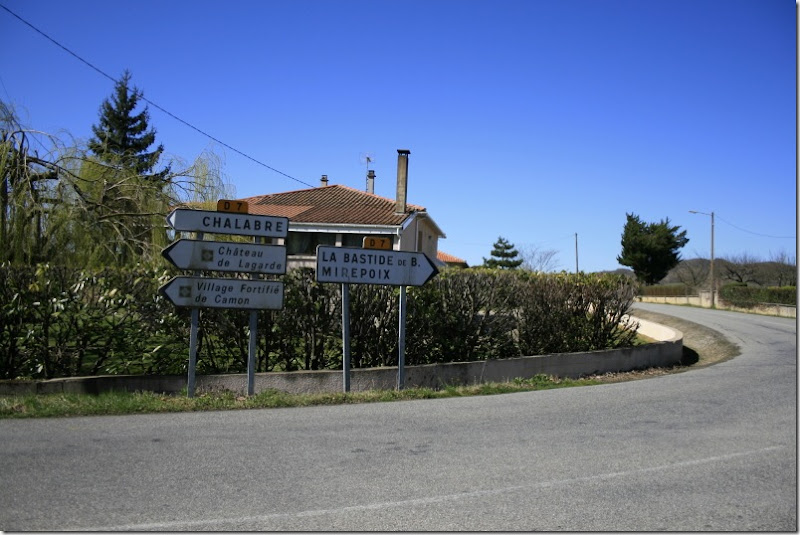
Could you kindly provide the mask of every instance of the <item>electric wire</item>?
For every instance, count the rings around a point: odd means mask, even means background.
[[[226,143],[179,117],[152,101],[140,94],[139,96],[143,101],[164,113],[174,119],[204,136],[244,157],[261,166],[285,177],[309,187],[314,187],[313,185],[270,166],[263,162],[245,153]],[[119,81],[91,63],[60,43],[38,28],[12,11],[4,5],[0,3],[1,8],[42,36],[93,70],[117,84]]]
[[[735,225],[715,214],[717,219],[719,219],[728,225],[734,228],[743,232],[758,236],[777,239],[796,239],[796,236],[778,236],[759,233],[744,229]]]

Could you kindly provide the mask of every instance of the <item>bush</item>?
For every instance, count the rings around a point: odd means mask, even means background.
[[[6,264],[0,268],[0,378],[45,378],[106,374],[186,374],[190,328],[190,309],[176,308],[157,292],[172,275],[169,271],[144,268],[88,271],[48,265],[13,267]],[[534,274],[515,270],[470,269],[445,271],[422,287],[407,289],[406,358],[407,365],[500,358],[524,355],[602,349],[631,345],[636,332],[619,325],[631,305],[636,283],[621,275]],[[280,311],[258,311],[257,371],[342,369],[341,284],[318,284],[311,269],[295,269],[280,278],[284,283],[285,307]],[[350,285],[351,366],[355,368],[397,365],[399,289],[386,286]],[[199,317],[197,374],[246,372],[249,341],[249,311],[204,308]]]
[[[696,294],[689,285],[682,283],[674,283],[670,284],[649,285],[640,287],[640,294],[644,296],[649,296],[668,297],[679,296],[696,295]]]
[[[750,287],[743,283],[735,283],[723,286],[720,290],[720,297],[729,304],[737,307],[746,308],[752,308],[759,305],[766,304],[773,304],[796,306],[797,300],[797,288],[793,286],[785,287]]]

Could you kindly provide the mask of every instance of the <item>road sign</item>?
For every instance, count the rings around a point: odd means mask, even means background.
[[[398,286],[421,286],[438,273],[438,269],[425,254],[420,252],[393,251],[320,245],[317,248],[317,262],[316,277],[318,282],[334,282],[358,284],[376,284]]]
[[[159,289],[160,293],[176,306],[189,307],[247,309],[251,310],[264,309],[278,310],[283,309],[284,288],[282,282],[275,281],[190,277],[182,276],[173,278]]]
[[[288,218],[281,217],[254,215],[202,210],[176,209],[167,218],[167,223],[177,231],[200,232],[222,234],[231,234],[264,237],[286,237],[288,232]]]
[[[217,211],[230,212],[240,213],[244,214],[248,214],[249,206],[248,202],[244,201],[232,200],[220,199],[217,203]]]
[[[271,274],[284,274],[286,270],[286,250],[285,246],[182,239],[174,242],[162,250],[162,255],[169,261],[180,269]]]
[[[370,236],[364,236],[362,243],[362,247],[366,249],[373,249],[392,250],[392,242],[391,238],[384,237]]]

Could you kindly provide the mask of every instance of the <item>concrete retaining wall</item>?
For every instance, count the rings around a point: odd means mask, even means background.
[[[796,306],[775,304],[764,304],[750,308],[745,308],[730,306],[717,299],[716,308],[722,310],[769,315],[784,317],[797,318]],[[699,296],[639,296],[635,299],[639,302],[697,306],[705,308],[711,308],[710,291],[701,291]]]
[[[438,364],[405,367],[405,386],[437,388],[449,385],[464,385],[495,381],[500,382],[542,374],[571,378],[587,375],[675,365],[682,359],[683,336],[681,332],[659,324],[637,318],[640,333],[659,342],[630,348],[579,353],[556,354],[484,361]],[[98,393],[112,390],[125,391],[148,391],[168,393],[177,393],[186,387],[187,379],[186,375],[174,376],[103,376],[55,379],[43,381],[0,381],[0,395],[19,395],[31,393]],[[343,388],[342,371],[324,371],[272,372],[255,374],[255,393],[273,389],[294,393],[342,392]],[[396,387],[397,367],[351,370],[351,392],[378,389],[390,390]],[[201,375],[196,377],[197,393],[227,391],[246,394],[247,374]]]

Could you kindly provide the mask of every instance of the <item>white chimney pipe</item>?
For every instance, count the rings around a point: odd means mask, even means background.
[[[328,179],[327,175],[323,175],[321,176],[320,187],[324,187],[328,186]]]

